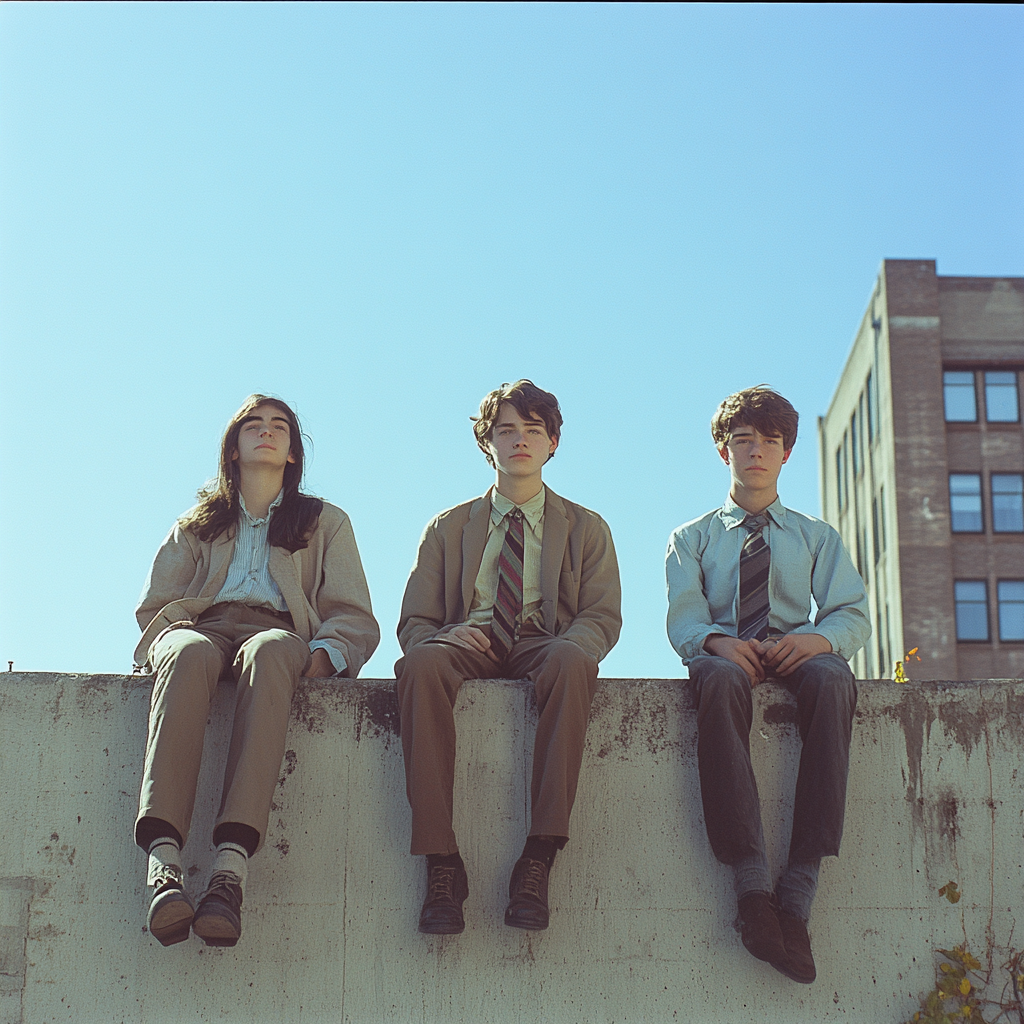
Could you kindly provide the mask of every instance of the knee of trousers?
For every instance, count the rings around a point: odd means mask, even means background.
[[[738,715],[747,720],[752,718],[753,708],[752,687],[744,670],[728,659],[715,659],[716,663],[701,673],[699,679],[698,728],[704,723],[723,717],[734,719]]]
[[[221,656],[215,644],[205,636],[194,632],[189,636],[182,635],[185,631],[175,631],[155,646],[152,656],[155,672],[161,681],[168,681],[172,678],[204,679],[211,674],[219,674],[221,670]]]
[[[806,667],[802,687],[811,686],[819,699],[829,699],[837,703],[848,702],[856,703],[857,689],[853,673],[848,664],[836,654],[823,654],[809,660]]]
[[[454,699],[452,681],[456,692],[461,679],[453,680],[451,648],[442,644],[424,643],[412,647],[395,666],[397,687],[400,704],[404,706],[407,700],[435,694],[444,694],[448,700]]]
[[[309,654],[308,645],[296,635],[286,630],[272,629],[261,632],[243,644],[236,658],[236,664],[244,670],[250,666],[256,673],[266,672],[279,673],[293,686],[308,659]]]
[[[596,684],[598,665],[595,659],[572,641],[561,640],[552,643],[546,652],[542,666],[535,673],[535,683],[547,686],[549,688],[578,689],[587,694],[588,699],[592,697]]]

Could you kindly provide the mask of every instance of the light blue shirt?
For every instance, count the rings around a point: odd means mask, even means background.
[[[225,581],[214,603],[236,602],[252,607],[268,607],[281,612],[287,612],[288,608],[280,589],[270,572],[269,564],[270,556],[269,530],[271,518],[283,499],[283,488],[269,507],[268,513],[263,519],[256,519],[247,510],[243,496],[239,493],[241,512],[236,530],[234,550]],[[310,652],[321,648],[327,651],[336,674],[343,672],[347,664],[343,653],[322,640],[310,642]]]
[[[833,651],[849,661],[867,641],[871,631],[866,590],[837,532],[824,522],[784,507],[778,499],[765,510],[769,522],[762,534],[771,551],[769,575],[769,630],[773,633],[818,633],[830,641]],[[665,561],[669,604],[667,627],[670,642],[685,664],[706,653],[702,643],[712,633],[737,637],[740,552],[748,531],[740,526],[748,513],[728,498],[723,507],[679,527],[670,537]],[[810,622],[812,596],[818,610]]]

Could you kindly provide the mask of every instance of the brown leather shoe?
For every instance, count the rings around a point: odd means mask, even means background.
[[[163,885],[158,887],[152,898],[147,918],[147,926],[150,934],[166,947],[181,942],[188,938],[194,914],[194,906],[183,890],[181,884],[175,881],[168,881]]]
[[[242,891],[236,875],[232,872],[218,871],[212,875],[207,889],[201,898],[192,923],[192,931],[209,946],[230,947],[237,943],[241,934],[241,924],[240,909],[243,899]]]
[[[549,924],[548,891],[549,867],[545,862],[521,856],[514,866],[509,885],[509,903],[505,913],[505,925],[530,930],[542,930],[547,928]]]
[[[752,892],[744,895],[738,902],[742,942],[746,949],[755,957],[776,966],[787,959],[786,946],[772,899],[766,892]]]
[[[428,934],[458,934],[464,931],[465,925],[462,906],[469,893],[467,872],[463,863],[453,866],[438,864],[431,866],[428,862],[427,894],[419,918],[419,931]]]
[[[811,949],[806,923],[780,909],[778,916],[778,920],[785,944],[787,956],[783,962],[772,964],[775,968],[793,981],[804,984],[814,983],[816,976],[816,970]]]

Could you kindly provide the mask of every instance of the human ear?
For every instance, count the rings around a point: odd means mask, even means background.
[[[558,446],[559,442],[559,437],[555,436],[550,439],[549,458],[554,454]]]
[[[290,449],[286,461],[293,464],[296,462],[295,456]]]
[[[728,447],[725,444],[717,448],[718,453],[725,464],[729,466],[730,462]]]
[[[792,448],[784,451],[784,455],[782,460],[782,464],[785,464],[788,460],[792,452]]]

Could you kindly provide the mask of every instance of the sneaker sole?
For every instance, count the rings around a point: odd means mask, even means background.
[[[192,922],[192,931],[209,946],[230,947],[236,945],[240,937],[240,932],[235,924],[227,918],[215,915],[197,915]]]
[[[164,946],[168,946],[179,943],[188,939],[194,915],[193,909],[186,899],[173,899],[162,903],[150,917],[147,925],[151,935]]]

